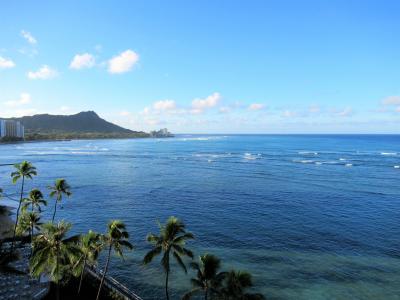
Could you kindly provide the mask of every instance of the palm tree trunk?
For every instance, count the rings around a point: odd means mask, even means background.
[[[56,271],[57,281],[55,282],[56,284],[56,299],[59,300],[60,298],[59,281],[58,274],[59,276],[58,272],[59,264],[58,249],[57,248],[56,264]]]
[[[208,290],[206,288],[205,292],[205,296],[204,299],[207,300],[208,298]]]
[[[102,286],[104,282],[105,277],[107,272],[110,259],[112,247],[112,244],[110,243],[108,254],[108,256],[104,271],[102,277],[99,288],[98,293],[96,299],[97,300],[99,299],[100,294]]]
[[[52,223],[54,223],[55,215],[56,215],[57,205],[57,201],[56,199],[54,207],[54,211],[52,219]]]
[[[165,285],[166,299],[169,300],[168,284],[169,278],[169,270],[167,270],[166,273],[166,280]]]
[[[30,236],[31,246],[30,257],[32,256],[33,250],[33,223],[31,223]]]
[[[15,223],[14,227],[13,238],[10,254],[11,253],[15,250],[14,249],[16,235],[16,231],[18,223],[19,214],[22,201],[24,188],[24,182],[25,176],[22,176],[22,183],[20,197],[19,205],[17,211]]]
[[[83,279],[84,271],[85,273],[86,259],[86,255],[85,255],[83,267],[83,269],[80,277],[80,281],[78,289],[78,296],[80,293],[81,287]]]

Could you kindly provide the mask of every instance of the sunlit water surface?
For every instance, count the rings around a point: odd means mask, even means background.
[[[30,160],[39,170],[39,176],[27,184],[31,187],[45,188],[56,178],[65,177],[73,188],[73,197],[64,201],[57,217],[73,222],[75,234],[92,229],[103,232],[109,219],[121,219],[126,223],[136,250],[126,254],[125,262],[113,257],[110,273],[120,281],[133,289],[145,299],[158,299],[162,297],[164,280],[158,261],[144,268],[140,263],[144,254],[149,248],[144,239],[149,231],[157,232],[156,220],[164,221],[170,214],[182,218],[190,231],[196,234],[196,240],[188,245],[199,255],[207,251],[222,257],[224,269],[237,268],[250,271],[253,275],[256,288],[271,299],[400,299],[400,136],[211,136],[180,136],[169,139],[110,140],[29,143],[0,145],[0,164]],[[176,300],[189,286],[189,279],[193,274],[186,275],[173,265],[171,288]],[[0,167],[0,184],[10,196],[17,192],[17,186],[11,185],[9,175],[12,167]],[[51,212],[49,208],[43,218],[48,218]]]

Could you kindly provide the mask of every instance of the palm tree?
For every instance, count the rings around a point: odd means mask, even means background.
[[[40,225],[43,223],[40,223],[40,217],[38,213],[33,211],[28,212],[24,211],[23,211],[19,218],[20,218],[17,228],[17,233],[18,235],[22,235],[26,233],[27,232],[29,232],[29,235],[31,243],[31,254],[32,256],[33,246],[33,235],[34,229],[39,230],[40,230]]]
[[[30,191],[28,198],[24,198],[23,201],[23,209],[27,209],[27,208],[30,204],[31,208],[32,213],[35,209],[36,208],[38,212],[41,212],[41,205],[43,205],[47,206],[47,201],[44,200],[42,192],[38,189],[34,189]]]
[[[55,185],[47,187],[51,190],[50,195],[52,197],[56,197],[56,199],[54,207],[54,211],[52,219],[52,223],[54,223],[55,215],[56,215],[57,205],[58,202],[61,202],[63,194],[64,195],[68,197],[70,197],[72,193],[71,193],[69,184],[67,183],[65,179],[57,179],[54,184]]]
[[[59,282],[64,279],[68,271],[70,271],[74,259],[79,256],[80,252],[77,243],[79,240],[79,236],[66,237],[68,232],[71,228],[71,224],[62,221],[57,224],[50,223],[42,224],[40,234],[34,238],[33,254],[30,260],[30,266],[31,276],[38,277],[42,274],[46,274],[49,279],[56,285],[56,291],[57,299],[59,299]]]
[[[118,220],[114,220],[109,222],[106,235],[104,237],[104,242],[108,247],[108,254],[106,263],[105,268],[103,272],[99,288],[96,300],[99,300],[100,294],[108,268],[110,260],[112,249],[119,256],[123,258],[123,249],[126,248],[132,251],[133,246],[128,240],[129,234],[126,230],[126,226],[122,221]]]
[[[192,278],[191,281],[193,289],[187,293],[182,297],[183,300],[187,300],[191,298],[194,294],[202,292],[204,293],[204,299],[207,300],[210,293],[211,294],[219,294],[219,289],[221,286],[222,282],[226,275],[226,272],[217,272],[220,268],[221,262],[219,258],[213,255],[209,254],[205,254],[199,258],[199,263],[193,261],[190,265],[196,272],[196,278]]]
[[[32,179],[34,175],[35,177],[37,174],[36,169],[30,162],[24,161],[22,163],[13,165],[15,166],[16,171],[12,172],[11,175],[13,183],[14,185],[17,181],[22,178],[22,182],[21,187],[19,204],[18,207],[16,217],[14,228],[12,244],[11,248],[11,252],[13,252],[14,248],[16,232],[19,216],[20,209],[23,198],[24,190],[25,179]]]
[[[81,254],[77,260],[74,265],[74,270],[75,276],[80,276],[80,281],[78,289],[78,296],[80,293],[81,287],[86,265],[95,265],[98,257],[103,247],[102,239],[101,235],[89,229],[89,232],[85,235],[81,236],[79,245],[81,252]]]
[[[266,298],[263,295],[258,293],[247,293],[246,291],[253,286],[251,273],[246,272],[242,271],[238,271],[232,270],[227,275],[224,288],[222,290],[223,299],[228,300],[262,300]]]
[[[143,261],[144,265],[150,263],[153,259],[155,257],[163,252],[163,256],[161,260],[162,265],[166,274],[165,287],[166,298],[169,300],[168,284],[170,269],[170,254],[172,254],[175,259],[185,272],[187,274],[187,269],[182,259],[183,256],[187,256],[193,259],[193,253],[184,247],[187,240],[194,238],[193,234],[186,231],[184,223],[177,218],[172,216],[167,221],[165,225],[159,224],[160,232],[159,236],[150,233],[147,237],[147,241],[153,245],[153,249],[146,254]]]

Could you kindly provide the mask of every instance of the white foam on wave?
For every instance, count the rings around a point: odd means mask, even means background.
[[[381,152],[381,155],[388,156],[396,156],[397,154],[397,152]]]
[[[318,155],[318,152],[310,151],[299,151],[298,154],[305,155]]]
[[[354,165],[350,163],[348,163],[344,165],[347,167],[352,167]]]
[[[229,153],[222,153],[224,154],[218,153],[194,153],[196,154],[192,154],[192,156],[197,157],[214,158],[224,158],[229,157],[233,154]]]
[[[26,154],[31,155],[60,155],[67,154],[67,153],[59,151],[26,151]]]
[[[293,160],[293,162],[297,163],[310,164],[315,162],[312,160]]]
[[[400,169],[400,165],[395,165],[394,168],[396,169]]]
[[[340,161],[346,161],[346,158],[339,158]]]
[[[322,165],[324,163],[320,162],[315,162],[316,165]]]
[[[95,152],[91,152],[77,151],[73,151],[69,153],[72,153],[70,154],[77,155],[95,155],[99,153]]]
[[[244,159],[251,160],[255,160],[260,158],[260,155],[259,154],[255,155],[254,155],[250,153],[245,153],[244,155]]]

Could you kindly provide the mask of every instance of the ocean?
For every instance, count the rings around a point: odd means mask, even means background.
[[[28,189],[38,187],[47,193],[46,187],[57,178],[66,178],[72,187],[73,197],[64,200],[56,218],[73,222],[72,233],[81,233],[91,229],[104,232],[109,219],[122,219],[126,224],[136,250],[126,254],[124,262],[113,256],[109,273],[145,299],[163,299],[164,278],[158,259],[148,266],[142,266],[141,261],[149,247],[145,240],[148,232],[158,233],[157,221],[163,222],[171,215],[181,218],[197,238],[187,245],[198,255],[208,252],[220,257],[226,270],[233,268],[249,271],[253,274],[255,289],[271,299],[400,299],[400,135],[180,135],[173,138],[161,139],[59,141],[0,145],[0,165],[28,160],[38,168],[38,176],[27,183]],[[174,299],[178,299],[190,286],[191,271],[187,276],[174,264],[170,286]],[[10,197],[17,197],[19,186],[11,185],[10,174],[12,167],[3,165],[0,169],[0,185]],[[50,218],[52,206],[50,204],[42,219]]]

